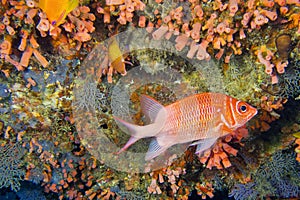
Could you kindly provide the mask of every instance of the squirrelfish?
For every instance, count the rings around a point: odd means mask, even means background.
[[[77,0],[40,0],[39,2],[39,6],[46,14],[48,18],[48,19],[53,26],[58,26],[63,22],[67,15],[69,13],[75,8],[78,6],[79,1]]]
[[[117,117],[114,117],[116,121],[127,129],[131,135],[131,137],[127,143],[117,152],[118,154],[124,151],[130,146],[141,138],[154,137],[149,146],[148,152],[146,153],[145,160],[148,161],[160,155],[173,145],[186,143],[190,145],[197,145],[196,153],[200,153],[211,147],[215,143],[217,139],[230,133],[242,126],[257,114],[257,109],[244,102],[224,94],[216,93],[202,93],[189,96],[166,106],[162,105],[154,99],[145,95],[141,95],[140,99],[142,112],[150,120],[150,124],[143,126],[136,125],[125,121]]]

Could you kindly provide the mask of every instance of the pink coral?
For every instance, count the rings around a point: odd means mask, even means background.
[[[210,55],[206,52],[207,47],[209,43],[207,40],[202,40],[201,44],[199,45],[197,55],[196,53],[196,58],[200,60],[208,60],[210,59]]]
[[[211,183],[207,182],[205,183],[196,183],[195,188],[197,192],[197,194],[201,196],[201,199],[206,199],[206,196],[210,197],[208,198],[213,198],[214,194],[213,195],[214,190],[213,185]]]
[[[275,21],[277,19],[277,15],[276,11],[271,11],[262,9],[260,12],[261,14],[269,18],[271,21]]]
[[[265,66],[265,71],[267,74],[271,74],[273,70],[274,65],[269,61],[270,60],[263,57],[263,52],[264,54],[263,50],[259,49],[261,50],[258,50],[257,56],[259,60],[259,62]]]
[[[233,16],[235,15],[235,14],[238,10],[238,0],[229,0],[229,8],[230,14],[228,15]]]
[[[200,35],[201,23],[197,22],[199,23],[195,23],[193,26],[193,28],[191,32],[191,38],[197,42],[199,41],[200,37]]]
[[[161,27],[157,29],[157,30],[152,33],[153,38],[157,40],[160,40],[158,39],[162,38],[162,36],[168,32],[168,26],[161,26]]]
[[[177,35],[176,41],[175,39],[176,44],[175,46],[176,50],[180,51],[185,47],[187,43],[189,38],[187,37],[189,36],[183,35],[179,35],[178,37]]]
[[[18,23],[11,23],[12,19],[16,18],[21,19],[21,23],[27,27],[34,27],[34,22],[33,18],[35,17],[38,12],[37,5],[34,1],[30,0],[25,1],[8,1],[7,6],[11,8],[6,10],[2,22],[3,27],[9,35],[14,35],[18,34],[21,36],[19,45],[18,50],[22,52],[21,57],[19,62],[18,57],[14,57],[14,59],[9,55],[12,53],[11,46],[9,52],[8,50],[4,51],[2,44],[1,57],[5,59],[5,61],[15,66],[19,71],[25,69],[29,64],[30,59],[33,54],[43,66],[46,66],[48,62],[42,54],[38,51],[39,45],[36,41],[34,31],[28,30],[28,28],[20,28],[20,24],[19,26]],[[49,30],[49,25],[48,21],[44,21],[42,17],[44,15],[40,15],[40,24],[36,27],[42,32],[41,35],[43,36],[47,35],[44,33]]]
[[[137,10],[144,10],[145,6],[145,5],[142,1],[138,0],[106,0],[106,6],[103,8],[99,6],[97,8],[97,12],[103,14],[104,14],[104,23],[110,23],[110,18],[111,12],[112,12],[118,7],[120,11],[118,15],[119,15],[118,19],[117,20],[120,24],[124,25],[128,22],[132,22],[133,16],[134,16],[133,12]]]
[[[242,138],[246,137],[248,136],[248,132],[247,128],[244,126],[239,128],[230,134],[218,140],[214,146],[210,149],[206,150],[202,155],[198,155],[201,163],[206,164],[206,168],[211,169],[214,167],[218,169],[226,168],[231,166],[231,164],[228,158],[230,154],[231,155],[236,156],[238,151],[229,145],[228,142],[235,142],[240,143]]]
[[[141,27],[146,27],[147,32],[152,32],[154,27],[159,29],[152,35],[156,39],[164,37],[170,40],[174,35],[176,39],[180,32],[184,34],[196,42],[205,40],[210,43],[204,48],[196,45],[191,42],[187,44],[189,50],[187,54],[189,58],[210,59],[211,55],[207,55],[207,52],[220,52],[217,57],[227,56],[223,61],[230,62],[231,53],[241,55],[244,48],[244,44],[241,40],[247,39],[248,32],[261,29],[264,26],[268,25],[269,21],[273,21],[277,20],[279,15],[288,13],[287,7],[282,7],[289,3],[299,5],[293,0],[286,1],[284,0],[264,0],[257,2],[254,0],[249,0],[243,3],[237,0],[231,0],[224,2],[219,0],[212,2],[212,8],[205,6],[205,2],[201,2],[193,0],[189,0],[190,4],[189,9],[185,6],[179,6],[171,8],[168,12],[162,14],[160,9],[153,9],[153,20],[143,16],[140,16],[138,24]],[[117,0],[111,1],[107,0],[106,7],[98,7],[96,11],[103,14],[105,23],[110,23],[109,19],[110,15],[117,15],[119,24],[125,24],[128,22],[133,22],[133,15],[136,11],[144,9],[144,5],[138,8],[139,1],[131,0]],[[296,15],[291,14],[289,18],[293,25],[299,27]],[[183,46],[182,42],[180,46],[178,41],[184,41],[178,38],[176,42],[176,49],[181,50]],[[186,12],[191,12],[191,17],[184,16]],[[214,51],[222,48],[226,53],[221,53],[224,51]],[[162,4],[162,0],[157,0],[157,4]],[[278,8],[280,8],[280,13],[277,13]],[[240,37],[235,37],[237,32]],[[118,10],[118,13],[111,13]]]
[[[283,61],[279,61],[275,64],[276,68],[276,69],[279,74],[283,74],[285,71],[285,66],[286,68],[289,62],[287,61],[281,62]]]

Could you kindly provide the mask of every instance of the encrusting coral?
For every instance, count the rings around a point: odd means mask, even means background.
[[[21,1],[2,1],[1,3],[4,8],[5,6],[5,11],[3,11],[4,16],[2,20],[0,33],[3,37],[0,48],[0,57],[9,63],[15,66],[18,71],[22,71],[29,66],[30,58],[31,60],[32,54],[40,64],[45,68],[49,65],[48,59],[44,56],[44,52],[40,52],[40,45],[37,41],[38,34],[43,37],[51,36],[55,40],[59,40],[63,44],[65,38],[64,34],[66,33],[70,34],[68,43],[72,45],[63,51],[67,52],[72,48],[78,51],[85,42],[91,40],[91,35],[95,30],[93,23],[95,19],[95,15],[90,12],[90,8],[86,6],[79,6],[73,10],[61,24],[60,26],[51,24],[48,19],[46,14],[39,8],[39,4],[32,0],[23,0]],[[15,50],[11,48],[13,47],[15,42],[18,42],[18,49],[21,53],[15,54]],[[21,36],[19,41],[15,41],[17,36]],[[22,55],[17,59],[15,58],[19,56],[19,54]],[[38,23],[36,23],[36,18],[38,18]],[[66,32],[62,33],[62,28]],[[2,71],[7,69],[1,69]]]
[[[111,23],[110,16],[115,15],[119,17],[117,21],[123,25],[130,22],[137,26],[144,28],[152,35],[153,39],[157,39],[164,38],[168,39],[175,38],[176,48],[179,51],[184,51],[188,58],[195,58],[199,60],[208,60],[214,56],[217,60],[222,59],[225,63],[229,63],[232,55],[239,55],[248,52],[248,48],[258,48],[254,45],[260,45],[266,49],[267,42],[258,44],[251,44],[252,36],[261,31],[262,31],[275,24],[284,27],[289,27],[291,33],[299,33],[299,27],[297,17],[299,1],[259,1],[249,0],[245,2],[233,1],[226,2],[218,1],[210,2],[204,1],[200,2],[192,0],[185,2],[170,3],[166,1],[155,1],[145,5],[139,1],[129,1],[106,1],[106,5],[97,4],[97,12],[103,15],[103,23]],[[274,54],[276,52],[272,49],[267,52],[261,48],[256,54],[259,62],[266,66],[266,73],[271,76],[271,82],[274,84],[278,82],[278,78],[274,70],[276,66],[277,73],[282,74],[289,63],[284,57],[277,59]],[[132,16],[136,12],[139,16],[138,21],[133,20]],[[296,40],[300,35],[296,34],[295,38],[285,37],[290,41]],[[277,42],[282,41],[278,35]],[[187,42],[188,38],[195,42]],[[250,51],[254,56],[254,51]],[[279,48],[278,53],[282,52]]]
[[[2,0],[0,8],[0,68],[1,72],[0,99],[0,141],[5,177],[11,182],[2,183],[1,187],[9,187],[13,190],[27,189],[18,184],[21,178],[42,186],[46,197],[54,196],[60,199],[105,199],[131,197],[150,199],[188,199],[195,194],[199,198],[218,198],[219,193],[232,191],[231,196],[242,198],[245,191],[255,195],[260,192],[261,197],[274,196],[281,198],[299,196],[299,183],[293,177],[298,166],[293,160],[300,160],[299,153],[300,140],[297,134],[298,129],[282,128],[279,136],[273,134],[273,129],[282,125],[278,120],[283,116],[288,103],[286,98],[297,98],[299,94],[299,37],[300,33],[299,16],[299,0],[197,1],[193,0],[176,2],[160,0],[146,2],[138,0],[114,0],[81,2],[61,17],[62,21],[54,23],[35,0]],[[78,98],[72,107],[90,114],[95,113],[100,120],[97,125],[118,145],[126,140],[114,123],[110,105],[113,83],[117,82],[120,75],[127,76],[130,68],[125,59],[132,61],[133,68],[139,64],[152,75],[171,68],[181,73],[185,81],[196,87],[195,91],[217,90],[248,102],[259,109],[259,114],[251,123],[218,140],[213,146],[201,155],[195,155],[193,146],[186,150],[183,156],[173,155],[168,161],[168,165],[160,169],[142,174],[118,172],[90,154],[85,143],[76,130],[71,106],[74,94]],[[162,51],[138,50],[127,55],[123,55],[120,37],[113,41],[115,34],[126,27],[133,26],[145,29],[148,38],[142,41],[165,39],[174,46],[174,54]],[[112,38],[107,47],[96,52],[100,54],[106,52],[102,63],[90,62],[92,66],[86,70],[88,75],[97,75],[96,80],[83,82],[77,95],[73,90],[75,77],[79,76],[78,69],[82,67],[81,62],[93,47],[109,36],[109,32]],[[158,97],[169,103],[176,99],[162,87],[157,87],[153,96]],[[252,156],[258,156],[253,165],[260,166],[256,173],[250,164],[243,168],[241,160],[250,160]],[[215,68],[202,66],[201,61],[217,59],[221,61]],[[216,175],[222,178],[222,189],[212,180]],[[137,93],[130,97],[134,108],[138,102]],[[269,135],[280,144],[261,140]],[[142,115],[138,113],[133,118],[141,122]],[[14,163],[4,161],[9,157],[15,157]],[[182,62],[177,54],[183,55],[188,61]],[[56,64],[66,61],[62,58],[73,60],[67,64]],[[220,79],[224,80],[224,90],[219,90],[221,83]],[[196,62],[194,66],[185,63],[192,60]],[[289,151],[296,151],[297,157],[290,153]],[[25,153],[21,151],[18,153],[19,148],[25,149]],[[281,164],[289,162],[288,167]],[[111,62],[120,58],[118,63]],[[143,88],[152,88],[149,84]],[[269,177],[264,183],[263,177]],[[264,159],[272,154],[271,159]],[[290,150],[277,151],[286,148]],[[266,185],[268,190],[262,190]]]
[[[206,164],[207,169],[212,169],[212,167],[216,167],[217,169],[221,169],[230,167],[231,166],[231,162],[229,160],[229,155],[231,155],[236,156],[238,151],[232,147],[227,143],[231,142],[240,143],[242,139],[248,136],[248,129],[244,126],[237,129],[237,130],[230,134],[218,140],[214,146],[210,149],[206,150],[203,154],[204,155],[199,155],[199,159],[201,163]]]
[[[48,63],[46,59],[39,51],[39,45],[34,37],[36,37],[32,28],[34,28],[34,18],[37,14],[38,10],[35,5],[34,1],[29,0],[27,1],[22,1],[18,2],[14,1],[2,2],[2,6],[7,8],[2,19],[3,31],[1,35],[5,37],[1,44],[1,49],[0,54],[1,58],[8,62],[16,67],[18,71],[21,71],[28,67],[29,61],[33,54],[43,67],[47,67]],[[21,39],[19,42],[18,50],[23,53],[19,60],[15,60],[11,58],[12,50],[12,45],[13,39],[19,34]],[[25,25],[27,26],[25,29]]]

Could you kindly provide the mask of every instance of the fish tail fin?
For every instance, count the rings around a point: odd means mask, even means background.
[[[121,127],[125,127],[126,131],[123,128],[124,131],[131,135],[130,139],[127,142],[116,154],[120,154],[122,152],[126,150],[133,144],[140,139],[144,137],[148,137],[142,135],[143,131],[143,127],[127,122],[126,121],[114,116],[114,118],[118,124],[119,125],[121,125]]]
[[[144,128],[145,127],[134,124],[128,122],[122,119],[115,116],[113,118],[115,119],[119,126],[120,124],[122,128],[123,127],[126,127],[124,128],[128,131],[124,131],[126,132],[132,136],[138,138],[143,138],[141,134],[142,132],[143,134],[143,130]],[[147,137],[146,135],[145,137]]]
[[[135,124],[130,123],[124,120],[114,116],[114,118],[118,124],[125,128],[128,131],[124,131],[126,132],[130,135],[134,137],[139,139],[144,138],[156,136],[162,128],[163,123],[155,123],[144,126],[140,126]]]
[[[162,129],[163,128],[167,118],[167,112],[163,105],[162,105],[154,99],[150,97],[145,95],[141,95],[141,99],[140,100],[141,104],[141,108],[146,117],[150,120],[150,124],[144,126],[140,126],[135,124],[130,123],[119,118],[114,116],[114,118],[118,124],[120,126],[125,128],[126,130],[122,129],[126,132],[131,135],[131,137],[125,145],[118,153],[120,153],[124,151],[133,144],[137,141],[142,138],[153,137],[157,135]],[[161,146],[159,146],[157,142],[156,141],[157,144],[150,145],[149,158],[155,157],[167,149],[165,148],[159,148]]]
[[[141,138],[136,138],[132,136],[131,136],[129,140],[127,142],[116,154],[119,154],[127,149],[133,144]]]
[[[145,95],[141,95],[141,108],[145,116],[150,120],[151,124],[145,125],[146,126],[141,126],[134,124],[128,122],[115,116],[114,115],[114,119],[118,122],[118,124],[126,128],[131,136],[138,138],[143,138],[156,136],[161,130],[163,127],[166,121],[167,117],[167,112],[163,105],[162,105],[154,99],[150,97]]]
[[[166,151],[169,147],[170,146],[165,145],[163,146],[159,145],[159,144],[156,138],[152,140],[149,146],[149,148],[146,154],[145,159],[147,161],[148,161],[158,156],[162,153]]]
[[[158,134],[158,132],[162,129],[161,124],[157,123],[149,124],[151,125],[141,126],[137,125],[127,122],[126,121],[114,116],[114,118],[118,124],[125,128],[127,133],[131,135],[131,137],[128,141],[124,146],[124,147],[120,149],[117,153],[118,154],[124,151],[141,138],[152,137]]]

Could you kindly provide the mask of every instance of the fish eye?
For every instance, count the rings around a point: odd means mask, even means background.
[[[243,113],[247,111],[247,106],[245,105],[241,105],[240,107],[240,111]]]

